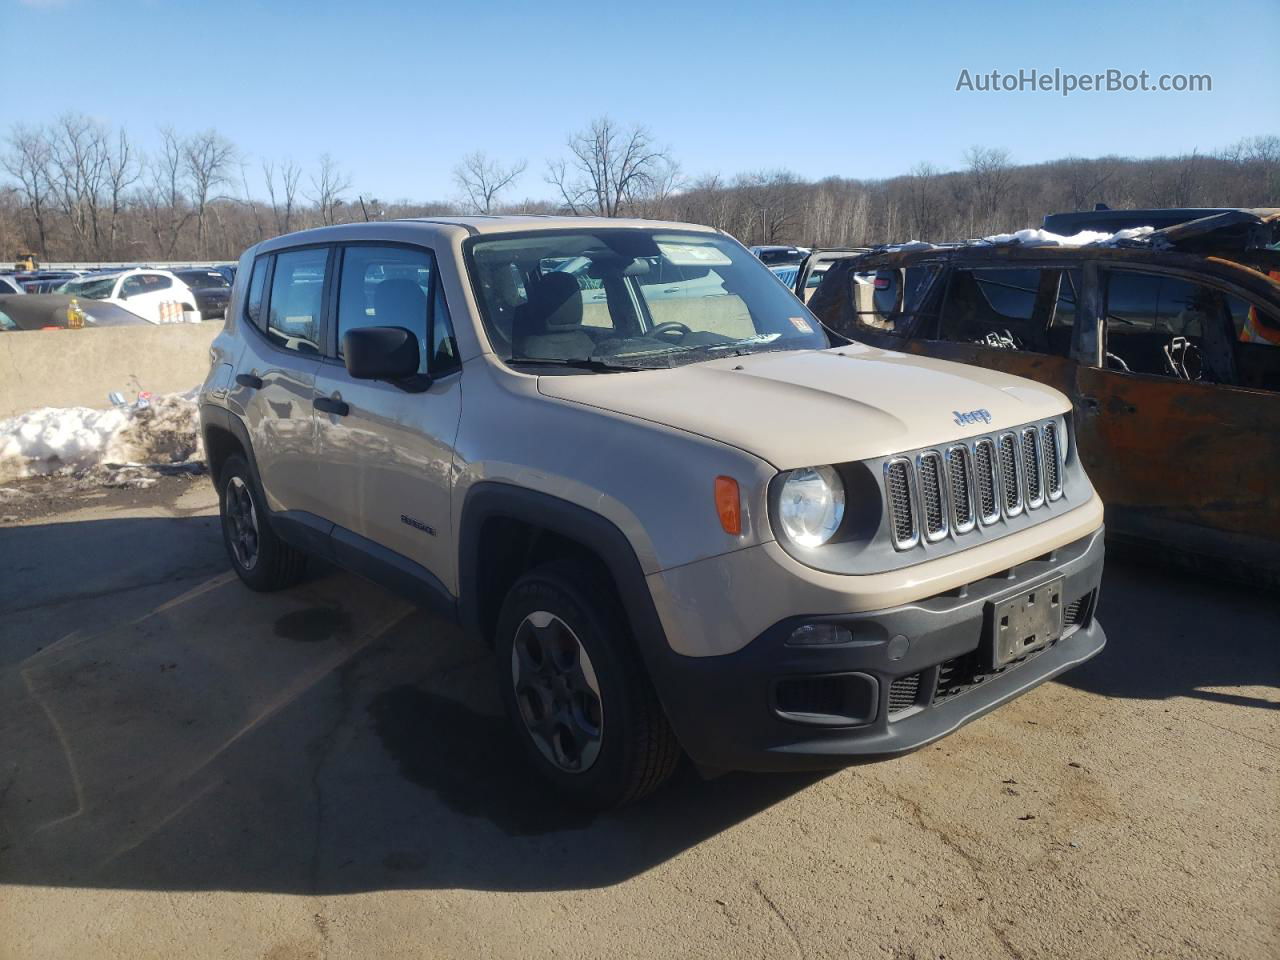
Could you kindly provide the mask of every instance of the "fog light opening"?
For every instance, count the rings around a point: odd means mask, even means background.
[[[838,624],[826,623],[808,623],[796,628],[791,634],[788,643],[792,645],[827,645],[851,642],[853,638],[851,631],[847,628]]]

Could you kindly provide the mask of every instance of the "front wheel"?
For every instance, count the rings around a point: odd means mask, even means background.
[[[608,584],[582,566],[556,562],[523,575],[509,591],[499,617],[496,649],[500,684],[509,719],[532,764],[553,786],[586,806],[603,809],[636,801],[661,785],[675,769],[681,752],[628,632],[626,622]]]
[[[220,514],[224,544],[233,568],[246,585],[257,591],[273,591],[293,586],[305,572],[306,555],[278,539],[269,524],[264,506],[260,501],[247,463],[241,456],[233,455],[223,465],[220,477]]]

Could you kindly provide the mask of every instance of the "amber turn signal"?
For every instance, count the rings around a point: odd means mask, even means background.
[[[736,480],[727,476],[717,476],[714,485],[716,506],[721,525],[725,532],[732,535],[740,535],[742,531],[741,520],[741,506],[739,486]]]

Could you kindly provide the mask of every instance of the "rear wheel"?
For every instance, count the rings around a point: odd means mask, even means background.
[[[634,802],[660,786],[674,770],[681,753],[608,584],[582,566],[557,562],[526,574],[510,590],[499,617],[496,651],[503,699],[515,733],[540,775],[578,802],[598,809]]]
[[[252,589],[260,591],[279,590],[296,584],[305,571],[306,555],[279,539],[269,525],[264,507],[260,502],[247,462],[239,455],[231,455],[223,465],[220,481],[220,513],[224,545],[232,565],[242,581]]]

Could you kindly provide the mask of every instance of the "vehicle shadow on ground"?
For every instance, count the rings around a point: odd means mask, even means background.
[[[659,795],[628,809],[595,817],[567,806],[534,778],[501,717],[491,656],[466,643],[457,629],[349,575],[321,569],[298,587],[276,594],[253,594],[226,571],[215,518],[102,520],[0,529],[0,554],[24,557],[24,581],[0,597],[0,883],[143,889],[335,893],[388,888],[565,889],[616,884],[686,851],[816,782],[818,776],[727,776],[707,782],[685,767]]]
[[[1098,657],[1063,675],[1058,682],[1090,692],[1113,697],[1156,699],[1185,696],[1229,704],[1280,710],[1280,700],[1212,688],[1280,688],[1280,595],[1211,580],[1184,571],[1137,563],[1129,557],[1122,561],[1108,558],[1097,615],[1107,634],[1108,644]]]

